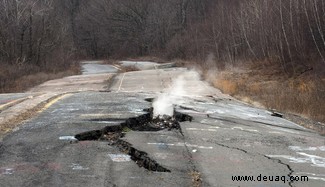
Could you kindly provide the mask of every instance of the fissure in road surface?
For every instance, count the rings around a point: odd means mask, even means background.
[[[279,164],[284,165],[282,166],[288,167],[286,168],[290,171],[289,172],[287,176],[289,177],[290,180],[290,178],[294,172],[290,165],[283,162],[279,159],[272,158],[266,155],[258,153],[253,153],[249,152],[246,150],[241,148],[229,146],[228,145],[219,143],[214,141],[210,141],[210,142],[223,147],[236,150],[243,152],[246,154],[252,155],[256,155],[263,156],[263,157],[276,162]],[[293,181],[290,181],[289,184],[289,186],[292,186]]]
[[[79,141],[85,141],[89,140],[100,141],[105,141],[109,142],[109,145],[116,146],[120,151],[130,155],[131,159],[139,166],[151,171],[162,172],[171,172],[170,170],[164,167],[159,164],[153,159],[149,157],[148,153],[137,149],[128,142],[121,139],[129,130],[138,131],[159,131],[164,129],[173,130],[178,130],[182,134],[181,126],[180,126],[179,122],[187,121],[191,121],[192,117],[188,115],[180,113],[175,111],[174,116],[161,116],[154,118],[153,115],[153,109],[152,108],[144,110],[148,113],[135,117],[129,118],[124,122],[118,125],[111,126],[107,126],[102,129],[98,130],[89,131],[75,135],[75,138]]]

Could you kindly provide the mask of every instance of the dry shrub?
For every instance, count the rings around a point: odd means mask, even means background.
[[[263,90],[265,96],[261,98],[265,104],[269,108],[274,108],[281,111],[288,111],[292,113],[301,114],[307,117],[323,122],[325,122],[325,106],[321,103],[324,103],[325,99],[325,92],[317,87],[316,87],[314,82],[310,82],[306,83],[300,80],[298,81],[290,81],[279,84],[278,86],[273,88],[273,90]]]
[[[68,64],[61,64],[45,65],[41,67],[31,64],[26,64],[20,65],[14,64],[2,63],[0,66],[0,93],[18,92],[22,92],[30,88],[40,84],[46,81],[72,75],[79,74],[81,70],[79,64],[75,63]]]
[[[118,63],[118,60],[110,58],[110,59],[103,60],[103,64],[107,64],[114,65]]]
[[[178,67],[186,67],[190,68],[197,69],[196,66],[197,66],[195,61],[188,60],[176,59],[175,59],[171,62],[173,63]]]
[[[213,83],[214,86],[220,89],[225,93],[229,94],[252,104],[261,106],[257,103],[261,103],[265,107],[269,109],[275,109],[279,111],[292,113],[301,115],[321,122],[325,122],[325,99],[325,82],[323,77],[319,78],[310,75],[288,78],[282,74],[275,68],[271,68],[268,66],[258,66],[255,62],[254,66],[248,66],[249,68],[247,71],[241,72],[237,70],[230,69],[219,72],[219,76],[215,76]]]
[[[259,83],[252,83],[249,87],[249,91],[254,94],[260,94],[262,91],[261,84]]]
[[[140,71],[138,70],[140,69],[135,66],[122,66],[120,71],[123,72]]]
[[[231,95],[233,95],[237,93],[237,87],[238,89],[237,83],[230,80],[217,80],[214,82],[214,86],[218,87],[219,88],[225,93]]]
[[[128,58],[125,60],[136,61],[148,61],[152,62],[163,63],[167,62],[167,61],[161,58],[153,56],[139,56],[141,57]]]

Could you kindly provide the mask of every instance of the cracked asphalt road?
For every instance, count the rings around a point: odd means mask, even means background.
[[[184,68],[167,68],[124,73],[114,76],[116,71],[97,74],[92,71],[91,75],[81,75],[77,77],[68,77],[60,81],[51,81],[33,89],[35,92],[17,95],[0,95],[1,104],[6,104],[9,100],[24,98],[34,94],[44,93],[47,89],[55,93],[65,93],[64,89],[56,89],[67,87],[70,94],[48,105],[42,112],[19,125],[14,131],[6,134],[0,145],[0,186],[190,186],[194,185],[190,173],[195,171],[200,173],[201,181],[201,186],[325,186],[325,139],[314,131],[306,129],[284,119],[271,116],[270,112],[252,107],[236,100],[211,87],[206,83],[196,79],[192,72]],[[176,106],[176,110],[193,116],[192,122],[184,122],[180,123],[183,135],[176,131],[163,130],[158,132],[136,131],[128,131],[122,139],[130,143],[139,150],[146,152],[149,156],[171,172],[153,172],[140,167],[125,154],[115,147],[104,141],[75,141],[74,135],[84,132],[101,129],[107,126],[117,125],[129,118],[144,114],[143,110],[152,106],[145,98],[154,98],[161,92],[169,87],[173,79],[181,74],[185,76],[187,81],[184,87],[186,94],[183,98],[184,102]],[[285,181],[258,181],[258,176],[274,177],[279,176],[285,176]],[[254,176],[255,181],[233,181],[232,176]],[[294,177],[308,176],[308,181],[288,181],[289,176]],[[108,79],[114,77],[109,87]],[[15,106],[4,109],[3,113]],[[88,76],[93,76],[93,83]]]

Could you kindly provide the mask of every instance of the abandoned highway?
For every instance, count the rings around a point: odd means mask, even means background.
[[[250,106],[222,93],[202,80],[196,72],[183,68],[175,67],[171,64],[159,64],[147,62],[123,62],[118,66],[98,64],[101,62],[83,62],[84,74],[46,82],[24,93],[10,94],[0,94],[0,186],[6,187],[29,186],[146,186],[306,186],[325,186],[325,137],[280,117],[272,116],[272,112]],[[157,110],[169,104],[175,108],[174,118],[163,119],[157,122],[152,121],[151,108],[157,99],[162,98],[162,105],[158,105]],[[121,66],[137,66],[139,71],[118,73]]]

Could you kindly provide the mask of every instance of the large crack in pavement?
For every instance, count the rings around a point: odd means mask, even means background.
[[[120,151],[126,153],[131,156],[131,158],[139,167],[143,167],[148,170],[150,171],[163,172],[171,172],[170,170],[164,167],[159,164],[153,159],[148,156],[148,153],[145,152],[137,149],[132,146],[129,142],[122,140],[119,139],[116,143],[115,145],[118,147]]]
[[[183,134],[182,133],[183,137],[184,144],[186,151],[187,152],[182,155],[186,158],[188,158],[188,161],[191,167],[191,172],[189,174],[191,175],[192,181],[194,187],[200,187],[202,185],[202,181],[201,174],[198,170],[193,161],[193,157],[191,153],[191,152],[186,144],[185,139]],[[184,155],[185,154],[187,155]]]
[[[219,146],[224,147],[226,148],[235,150],[240,151],[246,154],[256,156],[260,156],[266,158],[266,159],[274,161],[279,164],[284,165],[289,171],[288,175],[286,175],[290,178],[288,179],[289,183],[288,183],[290,187],[292,187],[292,185],[293,181],[291,179],[292,175],[294,172],[294,171],[289,164],[284,163],[279,159],[273,158],[263,154],[259,153],[253,153],[249,152],[246,150],[241,148],[229,146],[229,145],[222,144],[214,141],[208,141]]]
[[[292,175],[294,172],[294,171],[289,164],[287,164],[283,163],[280,159],[273,158],[266,155],[263,155],[264,157],[270,160],[276,161],[277,162],[282,165],[286,166],[290,172],[288,175],[289,179],[289,183],[288,183],[290,187],[292,187],[292,185],[293,181],[291,179]]]
[[[77,134],[75,137],[78,141],[106,141],[109,145],[117,147],[121,152],[128,154],[133,161],[140,167],[142,167],[150,171],[163,172],[171,172],[170,170],[164,167],[158,163],[154,159],[150,158],[149,154],[143,151],[137,149],[130,143],[122,139],[130,130],[137,131],[160,131],[165,129],[172,130],[176,130],[184,136],[181,129],[179,122],[187,121],[191,121],[192,117],[186,114],[184,114],[175,111],[173,117],[167,116],[153,118],[153,109],[151,108],[149,109],[144,109],[148,113],[135,117],[129,118],[124,122],[117,125],[107,126],[102,129],[89,131]],[[189,152],[188,148],[185,149]]]

